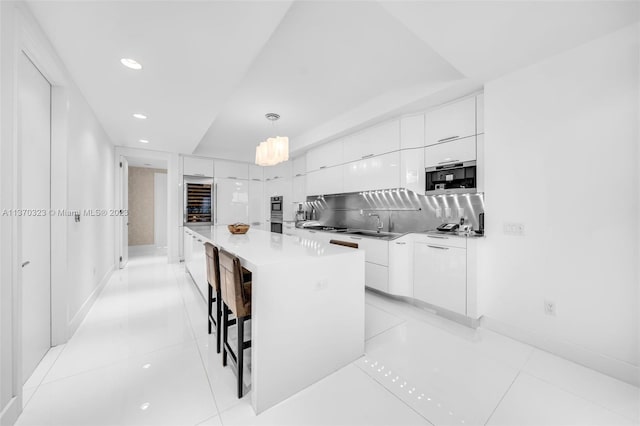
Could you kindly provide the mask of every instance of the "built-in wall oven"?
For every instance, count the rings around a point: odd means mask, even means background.
[[[426,186],[425,191],[426,195],[465,193],[473,193],[477,192],[476,161],[466,162],[442,165],[426,168]]]
[[[283,196],[275,196],[270,198],[270,214],[271,232],[278,233],[282,234],[283,230]]]
[[[184,212],[183,216],[184,224],[195,224],[210,225],[214,222],[213,211],[213,179],[193,176],[184,176]]]

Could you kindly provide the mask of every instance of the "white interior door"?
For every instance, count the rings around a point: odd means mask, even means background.
[[[167,210],[168,206],[167,201],[167,173],[154,173],[154,243],[156,247],[167,247]]]
[[[120,253],[120,268],[124,268],[128,261],[128,231],[129,227],[128,204],[128,162],[125,157],[121,157],[120,162],[121,183],[122,187],[121,194],[121,208],[126,214],[121,215],[121,229],[122,231]]]
[[[51,87],[49,83],[24,53],[19,60],[18,79],[18,118],[20,209],[25,213],[19,216],[21,254],[20,252],[22,299],[22,375],[24,382],[29,378],[50,347],[51,343],[51,251],[50,236],[51,228],[49,212],[51,204],[50,154],[51,144]]]

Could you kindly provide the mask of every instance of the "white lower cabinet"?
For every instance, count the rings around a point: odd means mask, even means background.
[[[208,283],[206,273],[206,259],[203,239],[192,231],[185,229],[184,232],[184,242],[185,266],[189,272],[202,296],[206,298],[208,293]]]
[[[388,267],[369,262],[365,262],[365,286],[387,293],[389,290],[389,282]]]
[[[284,222],[283,225],[283,234],[286,235],[292,236],[296,235],[296,232],[295,223],[291,222]]]
[[[434,242],[423,241],[416,241],[414,245],[414,298],[449,310],[466,316],[467,285],[466,280],[466,249]]]
[[[388,292],[391,294],[408,297],[414,297],[413,279],[414,275],[413,266],[414,262],[413,251],[413,236],[410,234],[400,238],[390,241],[388,250],[389,278]]]

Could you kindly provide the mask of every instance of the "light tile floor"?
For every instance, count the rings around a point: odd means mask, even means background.
[[[155,424],[178,425],[489,425],[640,425],[640,389],[484,329],[473,330],[404,303],[371,293],[366,293],[366,355],[257,417],[251,409],[249,393],[239,401],[235,395],[235,376],[230,368],[222,368],[220,356],[215,353],[215,338],[207,334],[205,304],[181,265],[169,265],[158,252],[144,251],[132,257],[127,268],[115,273],[73,338],[65,345],[52,348],[24,387],[24,410],[17,425],[132,425]]]

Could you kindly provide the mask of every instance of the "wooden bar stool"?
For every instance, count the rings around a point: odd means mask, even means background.
[[[205,242],[206,268],[208,285],[208,334],[212,333],[212,325],[216,327],[216,351],[220,354],[221,338],[221,327],[222,305],[220,285],[219,255],[218,248],[209,242]],[[216,308],[215,319],[213,316],[213,303],[216,302]],[[213,294],[215,291],[215,298]]]
[[[224,250],[220,250],[219,254],[221,294],[223,303],[223,366],[227,366],[227,354],[229,354],[236,370],[237,376],[238,399],[242,397],[243,393],[244,350],[251,347],[251,340],[244,342],[244,323],[251,318],[251,280],[245,281],[247,275],[238,258]],[[229,315],[232,311],[236,318],[238,344],[237,352],[233,351],[228,341]]]

